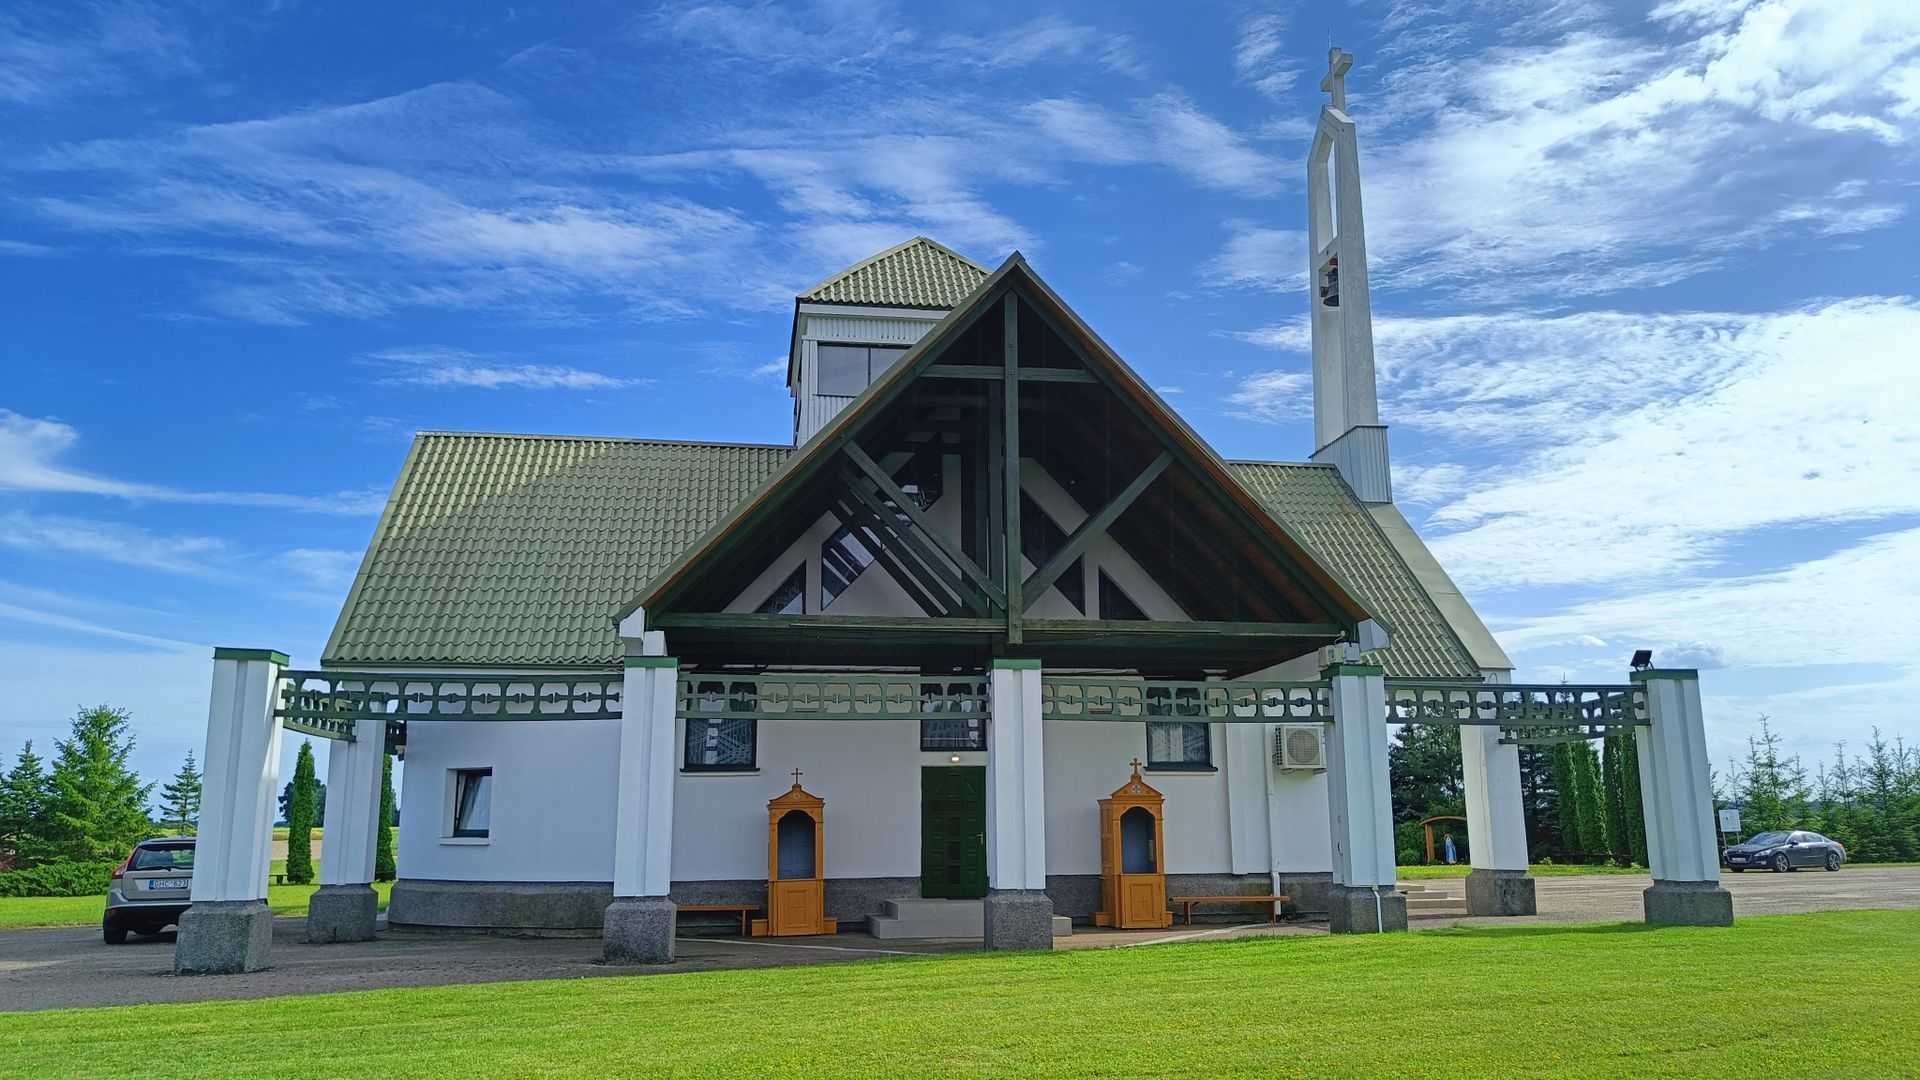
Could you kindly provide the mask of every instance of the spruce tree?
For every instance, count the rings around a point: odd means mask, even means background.
[[[383,760],[382,792],[379,815],[379,827],[376,839],[376,859],[375,878],[379,881],[393,881],[397,875],[393,830],[395,822],[395,796],[392,780],[392,755],[386,755]]]
[[[49,781],[40,758],[32,752],[32,744],[29,740],[23,747],[13,768],[0,778],[0,869],[29,867],[45,859],[50,849],[49,824]]]
[[[1569,856],[1578,855],[1581,842],[1578,826],[1577,804],[1570,743],[1553,744],[1549,750],[1551,779],[1555,794],[1554,804],[1556,824],[1563,854]]]
[[[1903,747],[1890,748],[1876,727],[1860,767],[1861,830],[1875,857],[1889,861],[1911,861],[1920,853],[1920,844],[1909,796],[1911,781]]]
[[[287,882],[291,884],[310,884],[313,879],[312,848],[312,832],[316,811],[317,785],[311,740],[304,740],[299,750],[286,815],[288,826],[288,848],[285,862]]]
[[[193,751],[189,749],[183,764],[173,779],[161,788],[163,823],[183,836],[196,834],[202,790],[202,780]]]
[[[135,743],[129,729],[130,715],[126,711],[103,705],[80,711],[73,720],[71,739],[55,743],[57,751],[50,779],[49,815],[53,854],[79,861],[120,861],[136,843],[154,830],[146,809],[154,785],[142,783],[126,763]]]

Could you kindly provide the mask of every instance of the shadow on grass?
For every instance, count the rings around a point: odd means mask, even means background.
[[[1632,935],[1667,929],[1671,927],[1643,922],[1618,922],[1612,923],[1536,924],[1505,926],[1458,926],[1418,931],[1421,936],[1436,936],[1482,938],[1512,938],[1557,937],[1573,935],[1598,936]]]

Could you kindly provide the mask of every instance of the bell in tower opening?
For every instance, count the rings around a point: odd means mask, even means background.
[[[1319,295],[1322,305],[1329,307],[1340,307],[1339,289],[1338,256],[1329,259],[1321,271],[1319,285]]]

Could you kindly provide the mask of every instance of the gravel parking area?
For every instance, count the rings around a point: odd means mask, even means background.
[[[274,969],[244,975],[184,978],[172,976],[173,935],[133,939],[126,946],[105,947],[96,928],[0,931],[0,1011],[247,998],[394,987],[639,974],[674,974],[722,969],[826,963],[977,949],[968,941],[916,942],[878,941],[859,933],[776,941],[705,938],[680,940],[680,961],[664,970],[598,964],[601,945],[597,939],[535,939],[472,935],[383,933],[374,942],[313,947],[304,943],[304,918],[276,919]],[[1835,874],[1805,871],[1783,875],[1750,872],[1725,878],[1738,916],[1869,908],[1920,908],[1920,867],[1858,867]],[[1638,920],[1641,916],[1640,892],[1651,882],[1644,876],[1594,875],[1537,879],[1538,916],[1516,919],[1480,919],[1443,915],[1414,918],[1416,930],[1446,926]],[[1152,944],[1163,941],[1316,932],[1311,925],[1260,926],[1179,928],[1148,932],[1079,932],[1062,945],[1075,948]],[[1462,879],[1420,882],[1464,896]]]

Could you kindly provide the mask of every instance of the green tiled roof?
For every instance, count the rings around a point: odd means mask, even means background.
[[[1391,629],[1390,646],[1372,655],[1391,677],[1478,679],[1479,671],[1468,651],[1373,517],[1330,466],[1286,463],[1229,462],[1229,468],[1314,555],[1338,574]]]
[[[990,275],[988,269],[921,235],[873,256],[799,295],[798,300],[809,302],[952,309]]]
[[[419,665],[612,666],[622,657],[613,613],[734,507],[769,479],[792,451],[785,447],[485,434],[423,433],[415,442],[324,655],[327,665]],[[1313,554],[1337,573],[1394,629],[1393,644],[1377,656],[1391,675],[1472,678],[1478,675],[1469,656],[1378,526],[1329,466],[1234,462],[1230,467]]]
[[[424,432],[417,437],[323,657],[326,664],[419,664],[618,665],[622,656],[612,612],[777,470],[790,448],[611,439]]]

